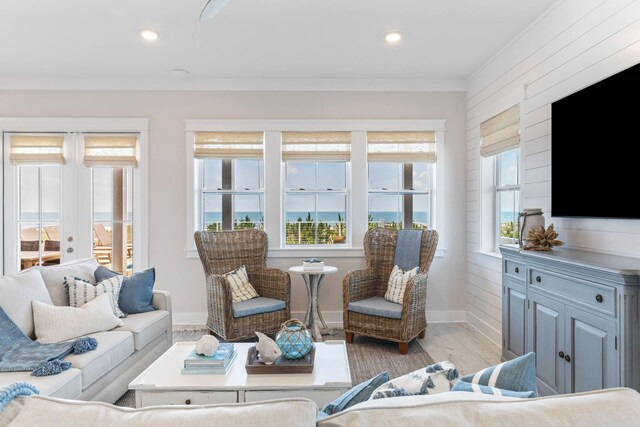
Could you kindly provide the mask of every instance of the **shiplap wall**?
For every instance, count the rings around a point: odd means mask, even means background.
[[[467,119],[467,309],[469,322],[498,344],[501,340],[501,263],[499,257],[489,254],[483,242],[490,241],[492,208],[493,201],[486,190],[488,177],[481,166],[483,161],[479,154],[480,135],[479,124],[493,115],[521,101],[521,134],[522,208],[541,207],[548,223],[553,222],[560,233],[561,240],[574,247],[640,257],[640,220],[570,219],[550,218],[550,163],[551,131],[550,118],[552,102],[640,62],[640,0],[563,0],[555,4],[472,76],[469,81]],[[600,128],[595,144],[617,149],[606,141],[606,129],[609,123],[584,123]],[[584,166],[598,173],[606,173],[606,166],[598,164],[595,157],[593,164]],[[632,193],[635,183],[620,183],[629,186]],[[598,203],[596,193],[593,202]],[[619,153],[625,154],[622,146]]]

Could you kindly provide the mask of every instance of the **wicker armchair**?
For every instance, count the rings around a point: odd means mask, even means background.
[[[364,244],[367,269],[349,272],[343,280],[343,322],[347,342],[353,342],[354,334],[358,334],[391,341],[399,342],[399,353],[406,354],[408,350],[408,343],[417,336],[424,338],[427,326],[425,312],[428,270],[434,256],[439,234],[434,230],[423,231],[420,252],[420,261],[421,273],[415,276],[406,286],[402,304],[396,304],[383,299],[391,271],[394,266],[395,250],[398,231],[381,228],[376,228],[368,231],[365,236]],[[366,314],[350,310],[350,304],[365,300],[373,307],[377,315]]]
[[[256,229],[238,231],[196,232],[194,237],[198,251],[206,276],[208,311],[207,326],[211,332],[228,341],[232,341],[254,337],[254,332],[258,331],[268,334],[278,331],[282,323],[290,318],[290,278],[288,273],[277,269],[266,268],[267,238],[266,232]],[[224,274],[242,266],[246,267],[250,282],[261,297],[242,302],[232,302],[232,294]],[[246,315],[247,310],[258,313]]]

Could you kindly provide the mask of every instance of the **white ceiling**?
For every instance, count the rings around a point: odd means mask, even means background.
[[[332,87],[359,88],[370,86],[428,89],[432,86],[454,89],[549,7],[554,0],[234,0],[211,21],[201,22],[197,19],[207,0],[0,0],[0,87],[27,88],[55,87],[84,88],[107,86],[150,88],[193,87],[269,89],[276,88],[320,89]],[[391,30],[403,31],[404,39],[398,46],[385,45],[384,33]],[[152,27],[160,33],[159,41],[152,44],[141,40],[139,30]],[[178,77],[171,71],[177,68],[189,69],[191,78]]]

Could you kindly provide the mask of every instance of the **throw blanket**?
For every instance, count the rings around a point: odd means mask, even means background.
[[[57,374],[70,368],[72,363],[61,360],[70,353],[80,354],[97,348],[97,339],[89,337],[78,338],[75,342],[65,342],[50,344],[42,344],[27,337],[0,307],[0,372],[32,371],[31,376],[44,376]]]
[[[13,398],[21,396],[29,396],[33,394],[39,394],[39,390],[33,385],[27,382],[17,382],[8,386],[0,388],[0,410],[1,412],[4,408]]]
[[[400,267],[404,272],[420,266],[420,253],[423,230],[399,230],[398,232],[394,263]]]

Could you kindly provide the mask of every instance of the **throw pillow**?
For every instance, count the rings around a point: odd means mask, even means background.
[[[395,265],[390,275],[388,283],[388,287],[384,297],[387,300],[395,303],[402,304],[403,302],[404,292],[408,282],[419,273],[419,266],[405,272],[399,266]]]
[[[126,317],[126,314],[119,308],[118,301],[123,279],[122,275],[105,279],[95,285],[76,277],[65,277],[64,285],[68,289],[69,297],[69,306],[74,307],[80,307],[99,296],[107,294],[109,297],[114,315],[120,318]]]
[[[456,368],[450,361],[444,361],[420,369],[413,372],[389,381],[376,389],[372,394],[370,400],[392,397],[431,394],[436,394],[450,391],[450,382],[458,377],[458,373]]]
[[[255,298],[259,296],[249,281],[245,266],[244,265],[237,269],[225,274],[226,279],[232,291],[232,302],[240,302]]]
[[[381,385],[389,381],[389,374],[385,371],[370,379],[355,386],[343,394],[333,401],[325,405],[320,411],[318,415],[318,419],[343,411],[348,408],[369,399],[374,390],[375,390]]]
[[[128,314],[140,313],[158,310],[151,303],[153,296],[153,289],[155,281],[155,269],[151,268],[142,272],[136,273],[129,277],[124,277],[118,301],[119,306],[121,310]],[[118,276],[118,273],[101,266],[96,269],[94,274],[97,283],[105,279]]]
[[[67,290],[64,286],[64,280],[65,276],[74,277],[78,277],[91,283],[95,281],[93,273],[99,265],[98,261],[94,257],[90,258],[73,261],[59,265],[45,266],[37,266],[32,268],[39,270],[51,296],[53,304],[60,306],[68,306],[68,294]]]
[[[454,384],[452,391],[469,391],[486,394],[493,394],[512,397],[537,397],[536,377],[535,354],[531,352],[509,361],[493,366],[484,369],[474,374],[467,375]]]
[[[21,273],[0,278],[0,305],[9,317],[19,328],[23,333],[31,338],[34,338],[34,333],[33,312],[31,306],[31,301],[40,301],[47,304],[53,304],[50,295],[40,273],[34,269],[30,269]]]
[[[79,337],[90,333],[106,331],[122,325],[124,323],[113,314],[110,296],[105,294],[97,297],[78,308],[74,307],[56,306],[36,301],[32,301],[34,317],[35,333],[38,340],[42,343],[55,343]]]

